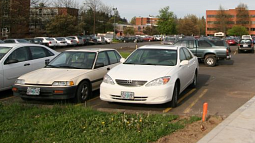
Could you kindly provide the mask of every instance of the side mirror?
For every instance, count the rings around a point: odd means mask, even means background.
[[[6,60],[5,64],[10,64],[16,63],[20,62],[16,59],[12,59],[7,61]]]
[[[47,66],[50,62],[50,60],[48,59],[46,60],[45,61],[45,66]]]
[[[96,69],[97,68],[104,67],[104,63],[96,63],[95,68]]]
[[[120,63],[124,63],[126,59],[125,58],[121,58],[120,61]]]
[[[180,66],[188,65],[189,63],[189,61],[187,60],[183,60],[182,62],[181,60]]]

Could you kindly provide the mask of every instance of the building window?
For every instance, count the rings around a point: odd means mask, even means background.
[[[255,28],[251,28],[250,31],[255,31]]]
[[[251,18],[255,18],[255,15],[250,15]]]
[[[235,21],[227,21],[226,24],[235,24]]]
[[[207,15],[207,18],[215,18],[217,16],[215,15]]]
[[[236,24],[249,24],[249,21],[237,21]]]
[[[255,24],[255,21],[251,21],[251,24]]]
[[[213,24],[220,24],[220,22],[218,21],[207,21],[207,24],[210,24],[208,25]]]

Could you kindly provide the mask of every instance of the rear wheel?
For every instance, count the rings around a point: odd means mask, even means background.
[[[209,54],[211,55],[206,55],[205,59],[204,60],[205,65],[208,66],[212,67],[215,66],[217,61],[215,55],[213,55]]]
[[[75,102],[78,103],[82,103],[86,101],[91,95],[91,91],[89,82],[88,81],[84,81],[80,83],[77,90],[75,98]]]

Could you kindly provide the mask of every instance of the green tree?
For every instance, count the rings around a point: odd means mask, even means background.
[[[151,26],[147,26],[143,32],[144,34],[151,35],[158,35],[159,34],[158,30],[155,26],[149,27]]]
[[[158,23],[158,27],[157,27],[159,32],[162,34],[169,35],[176,34],[177,30],[176,32],[176,17],[173,12],[170,12],[169,9],[170,9],[168,5],[167,7],[163,8],[159,11],[159,14],[158,19],[159,17]]]
[[[135,33],[135,31],[133,27],[128,27],[124,29],[123,33],[127,36],[134,35]]]
[[[239,25],[236,25],[234,26],[230,29],[227,31],[227,34],[230,36],[237,36],[248,35],[249,33],[247,29],[243,26]]]
[[[131,25],[136,25],[136,17],[133,17],[130,22]]]
[[[220,32],[227,33],[228,27],[227,28],[228,22],[228,20],[229,22],[231,17],[227,12],[226,14],[226,10],[221,6],[220,6],[216,16],[217,21],[218,22],[214,23],[214,28],[218,30],[217,32]]]
[[[77,34],[77,31],[76,18],[70,15],[57,15],[56,17],[52,19],[50,23],[46,25],[47,33],[51,36],[66,36],[72,34]]]

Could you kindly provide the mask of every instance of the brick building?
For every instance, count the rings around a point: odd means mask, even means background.
[[[50,7],[38,7],[36,8],[30,8],[30,20],[29,29],[30,33],[31,33],[35,35],[46,34],[46,24],[53,18],[58,15],[66,15],[68,14],[72,16],[76,17],[77,20],[75,24],[78,24],[78,11],[80,10],[73,8],[68,8]]]
[[[0,37],[1,39],[10,37],[13,38],[19,38],[24,37],[24,35],[28,34],[29,30],[29,16],[30,0],[0,0],[0,34],[1,32]]]
[[[248,20],[242,21],[238,21],[238,17],[237,14],[238,8],[234,9],[225,10],[225,12],[228,16],[228,18],[226,22],[226,31],[231,28],[235,25],[242,25],[246,27],[249,32],[250,35],[255,35],[255,10],[248,10],[249,16]],[[219,20],[217,17],[219,10],[206,10],[206,35],[208,36],[212,36],[215,34],[213,33],[222,32],[217,28],[217,24],[219,24]]]
[[[145,34],[142,32],[146,29],[145,28],[149,26],[149,27],[156,26],[157,26],[158,18],[152,17],[137,17],[136,20],[136,26],[135,24],[134,28],[136,32],[136,35],[141,35]]]

